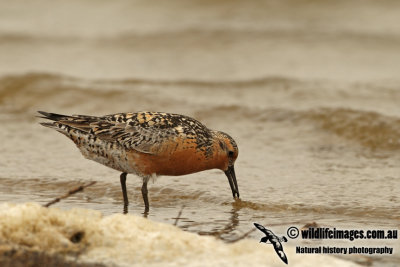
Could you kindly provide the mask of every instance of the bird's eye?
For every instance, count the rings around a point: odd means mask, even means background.
[[[234,156],[234,152],[233,151],[229,151],[228,154],[229,157],[233,157]]]

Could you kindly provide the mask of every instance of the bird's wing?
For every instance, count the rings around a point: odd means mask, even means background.
[[[177,137],[180,135],[168,129],[149,129],[139,125],[131,126],[129,124],[104,121],[90,123],[91,129],[91,133],[103,140],[111,142],[117,142],[127,149],[133,149],[140,152],[152,154],[158,151],[164,142]]]
[[[272,231],[257,223],[254,223],[255,226],[261,231],[268,236],[271,237],[275,236],[273,232]]]
[[[255,227],[261,231],[266,234],[267,233],[267,229],[263,226],[257,223],[254,223]]]
[[[281,259],[281,260],[287,264],[288,264],[288,261],[286,255],[283,250],[283,248],[280,242],[274,242],[273,245],[276,252]]]
[[[99,118],[99,120],[90,123],[91,133],[103,140],[117,142],[128,149],[133,149],[140,152],[154,154],[158,152],[162,148],[164,143],[178,138],[191,139],[196,142],[197,147],[210,138],[210,131],[202,124],[196,120],[186,116],[175,114],[152,112],[140,112],[138,113],[123,113],[104,116]]]

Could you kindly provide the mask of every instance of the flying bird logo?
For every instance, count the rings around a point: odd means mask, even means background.
[[[282,261],[288,264],[288,261],[286,255],[283,250],[283,246],[282,246],[281,242],[287,242],[287,238],[285,236],[279,237],[275,235],[272,231],[257,223],[254,223],[255,227],[265,234],[265,237],[261,238],[260,242],[273,245],[276,252]]]

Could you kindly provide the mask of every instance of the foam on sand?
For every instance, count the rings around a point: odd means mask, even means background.
[[[5,203],[0,205],[0,254],[3,259],[12,251],[33,251],[56,257],[62,256],[65,261],[73,260],[75,264],[83,264],[98,263],[110,266],[132,266],[136,265],[157,266],[179,265],[188,266],[284,266],[272,248],[258,243],[258,240],[242,240],[233,244],[227,244],[212,237],[202,236],[184,231],[174,226],[155,222],[138,216],[117,214],[110,216],[104,216],[99,212],[91,210],[75,209],[68,211],[51,208],[45,208],[35,203],[15,204]],[[285,245],[285,250],[291,266],[356,266],[351,262],[347,262],[330,256],[314,255],[296,255],[293,247]]]

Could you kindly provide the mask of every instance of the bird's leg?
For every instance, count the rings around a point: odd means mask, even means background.
[[[123,213],[126,214],[128,213],[128,206],[129,204],[127,195],[126,184],[126,179],[127,173],[123,173],[120,175],[120,179],[122,191],[123,195],[124,203]]]
[[[149,207],[148,194],[147,185],[148,179],[143,178],[145,179],[143,179],[143,184],[141,189],[144,202],[145,206],[145,210],[144,212],[146,215],[149,211]]]

